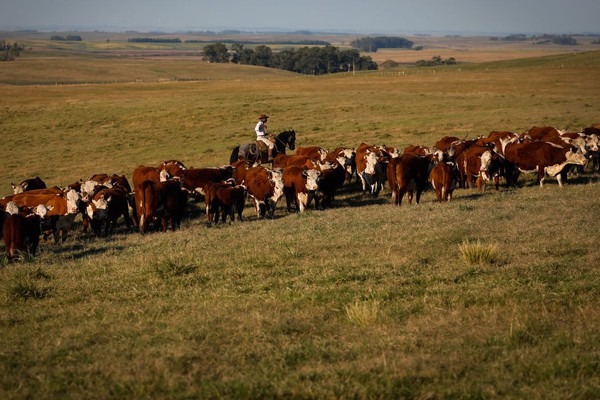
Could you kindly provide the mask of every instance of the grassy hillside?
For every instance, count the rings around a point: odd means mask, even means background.
[[[207,229],[201,207],[193,204],[181,231],[146,235],[119,233],[107,238],[94,238],[77,230],[62,246],[44,242],[36,259],[0,267],[0,398],[184,398],[345,397],[408,398],[597,398],[600,393],[599,323],[600,270],[594,250],[600,238],[593,218],[600,209],[598,176],[585,173],[563,189],[551,182],[541,189],[528,181],[518,190],[485,191],[458,190],[452,204],[438,205],[429,191],[418,206],[390,207],[387,190],[379,200],[362,196],[354,185],[343,190],[334,209],[287,216],[281,203],[274,220],[257,221],[250,206],[246,210],[247,222]],[[168,65],[144,60],[120,60],[68,57],[53,64],[34,57],[7,64],[14,84],[1,85],[0,194],[10,194],[10,182],[38,175],[49,184],[65,184],[101,172],[130,174],[139,163],[153,165],[174,157],[193,167],[226,164],[232,146],[253,140],[253,126],[259,113],[270,113],[269,130],[296,129],[299,145],[357,145],[362,141],[403,147],[409,144],[431,144],[446,134],[471,137],[494,130],[523,131],[536,124],[579,129],[599,121],[600,52],[531,60],[457,67],[312,77],[303,77],[269,70],[178,61]],[[129,81],[129,71],[154,77],[173,76],[208,80],[74,85],[22,85],[31,82],[50,82],[69,68],[96,81]],[[464,257],[478,243],[493,253],[477,264]]]

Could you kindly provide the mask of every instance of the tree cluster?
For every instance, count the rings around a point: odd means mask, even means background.
[[[128,42],[143,43],[182,43],[181,39],[177,38],[149,38],[145,37],[143,38],[132,38],[128,39]]]
[[[414,43],[407,39],[399,37],[377,36],[379,37],[366,37],[358,38],[350,42],[350,46],[365,52],[376,52],[380,48],[406,48],[411,49]]]
[[[64,36],[58,35],[55,35],[51,36],[50,40],[57,41],[82,41],[82,40],[81,36],[77,35],[67,35],[66,37]]]
[[[305,74],[316,75],[357,70],[377,70],[377,64],[369,57],[361,56],[358,50],[353,49],[345,50],[340,50],[334,46],[310,47],[274,52],[268,46],[260,45],[252,49],[245,48],[243,44],[236,43],[232,45],[231,54],[223,43],[214,43],[204,47],[203,59],[209,62],[224,63],[228,62],[274,68]]]
[[[16,42],[12,43],[4,41],[5,40],[0,40],[0,61],[11,61],[16,59],[24,49],[24,47],[20,45]]]
[[[438,65],[452,65],[457,63],[455,58],[453,57],[448,58],[444,60],[439,56],[435,56],[430,60],[424,60],[424,59],[416,61],[416,66],[419,67],[440,66]]]

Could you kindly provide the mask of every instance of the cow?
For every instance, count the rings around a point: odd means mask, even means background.
[[[520,172],[537,172],[537,180],[542,188],[546,174],[556,178],[561,188],[563,185],[563,174],[566,166],[571,164],[576,165],[585,165],[587,161],[584,155],[579,153],[576,148],[571,146],[561,147],[554,144],[541,141],[537,142],[511,143],[502,138],[502,146],[505,157],[511,162],[515,164],[518,169],[516,172],[514,180],[516,181]]]
[[[34,178],[27,179],[16,185],[12,182],[11,184],[14,194],[17,194],[37,189],[43,189],[47,187],[45,183],[39,176]]]
[[[290,166],[283,170],[282,178],[284,187],[283,189],[286,199],[287,211],[291,213],[291,205],[294,204],[297,210],[302,214],[308,206],[315,195],[315,192],[318,188],[318,179],[322,172],[312,169],[307,169],[302,167]]]
[[[254,166],[259,166],[252,161],[246,160],[237,160],[232,165],[232,179],[234,179],[235,183],[239,185],[244,183],[247,171]]]
[[[338,157],[344,157],[345,161],[339,164],[343,165],[346,171],[345,178],[344,182],[351,183],[353,177],[356,173],[357,166],[356,165],[356,152],[354,148],[348,147],[338,147],[327,154],[326,161],[330,161],[331,163],[335,163]]]
[[[16,213],[8,216],[3,225],[4,239],[6,250],[6,254],[9,261],[16,259],[22,253],[28,254],[35,256],[39,244],[39,240],[41,233],[41,217],[36,213]],[[43,209],[46,206],[41,206]],[[40,209],[39,206],[35,208]]]
[[[334,200],[337,189],[343,186],[347,176],[347,165],[352,162],[341,154],[332,164],[332,168],[322,171],[318,181],[318,190],[315,197],[316,208],[327,207],[331,207]]]
[[[458,175],[465,182],[465,186],[469,188],[477,187],[478,189],[485,188],[484,185],[494,179],[495,187],[497,191],[499,188],[499,183],[500,163],[498,154],[494,152],[495,146],[493,142],[489,142],[482,145],[474,144],[462,151],[454,158],[457,167]],[[473,180],[475,177],[475,183]]]
[[[117,221],[120,216],[124,218],[128,231],[130,231],[132,223],[129,213],[129,196],[124,190],[118,187],[105,188],[96,193],[93,197],[87,204],[86,213],[91,223],[92,228],[96,236],[100,236],[102,232],[102,226],[104,223],[104,235],[111,233],[116,225]]]
[[[285,168],[289,166],[300,166],[305,165],[309,162],[313,163],[314,158],[309,156],[301,155],[294,155],[278,154],[273,160],[273,168]]]
[[[316,146],[309,147],[297,147],[295,154],[297,156],[307,156],[310,158],[322,161],[324,161],[328,155],[328,151],[320,147]]]
[[[454,161],[447,160],[443,160],[435,164],[429,175],[429,180],[436,193],[437,198],[440,203],[445,202],[450,202],[452,197],[453,192],[458,182],[456,165]]]
[[[232,177],[233,171],[233,167],[228,165],[228,166],[212,168],[193,168],[181,170],[177,176],[181,179],[183,187],[191,193],[194,198],[201,200],[204,196],[204,188],[208,182],[216,182],[218,183],[226,180]]]
[[[179,175],[182,170],[186,170],[187,168],[183,163],[177,160],[166,160],[157,166],[158,171],[166,170],[169,174],[171,176],[179,176]]]
[[[405,193],[408,193],[409,204],[412,204],[413,195],[416,191],[416,203],[419,204],[422,191],[426,186],[430,171],[433,165],[430,158],[408,153],[410,154],[402,154],[400,157],[391,159],[387,167],[387,174],[388,182],[392,191],[392,205],[400,207]]]
[[[160,171],[158,168],[141,165],[134,170],[132,175],[133,193],[133,201],[134,205],[132,208],[132,214],[134,225],[139,227],[139,205],[142,199],[142,195],[140,190],[142,183],[146,181],[163,182],[171,178],[167,170]]]
[[[453,144],[458,143],[461,139],[457,137],[453,136],[444,136],[444,137],[436,142],[434,146],[435,148],[444,152],[447,152]]]
[[[222,223],[226,222],[229,215],[231,222],[234,222],[236,214],[239,221],[243,220],[242,216],[246,195],[246,187],[243,185],[236,185],[232,179],[224,183],[208,182],[204,189],[205,196],[207,220],[209,225],[213,222],[218,223],[220,215]]]
[[[282,172],[275,169],[268,169],[260,166],[251,168],[246,172],[245,184],[249,196],[253,199],[258,218],[261,218],[268,214],[269,218],[273,218],[274,213],[277,203],[283,195],[283,187]]]
[[[383,187],[385,180],[385,172],[384,168],[386,159],[380,146],[369,145],[365,143],[361,143],[357,148],[356,155],[357,174],[361,181],[363,192],[369,192],[372,196],[377,196]]]
[[[64,196],[48,194],[43,194],[31,195],[26,192],[13,197],[13,201],[20,207],[28,207],[33,208],[39,205],[44,205],[48,210],[47,216],[50,220],[52,232],[56,243],[65,241],[69,230],[71,230],[75,217],[80,211],[81,195],[71,188]]]
[[[180,180],[176,179],[161,182],[157,182],[149,180],[142,182],[139,189],[140,193],[138,202],[138,196],[136,191],[136,206],[138,207],[139,223],[139,229],[140,233],[144,234],[150,222],[160,221],[162,231],[166,232],[170,220],[173,232],[179,227],[184,215],[188,197],[188,191],[184,189]]]

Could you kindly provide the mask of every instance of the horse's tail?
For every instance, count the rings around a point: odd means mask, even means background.
[[[230,158],[230,164],[232,164],[237,161],[238,161],[239,157],[239,152],[240,146],[236,146],[233,150],[231,155]]]

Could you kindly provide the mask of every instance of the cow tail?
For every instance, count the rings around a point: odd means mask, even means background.
[[[5,231],[5,240],[7,255],[9,260],[13,259],[15,255],[16,251],[15,250],[17,234],[16,229],[16,225],[13,218],[11,229],[9,231],[7,236]]]
[[[237,161],[238,161],[239,157],[239,150],[240,146],[236,146],[233,150],[231,155],[230,158],[230,164],[232,164]]]

